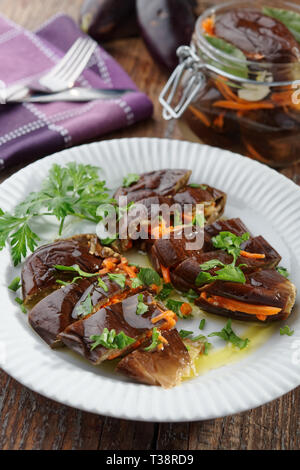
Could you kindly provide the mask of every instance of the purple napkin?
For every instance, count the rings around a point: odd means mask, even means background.
[[[152,115],[153,107],[146,95],[140,92],[126,73],[104,49],[98,47],[84,72],[78,81],[78,86],[98,88],[128,88],[137,90],[121,99],[106,100],[83,103],[74,103],[62,102],[43,104],[22,104],[0,105],[0,169],[16,164],[41,157],[90,140],[117,129],[123,128]],[[50,20],[33,34],[5,18],[0,17],[0,80],[8,86],[14,83],[25,84],[51,69],[67,51],[78,37],[84,35],[72,19],[64,15],[58,15]]]

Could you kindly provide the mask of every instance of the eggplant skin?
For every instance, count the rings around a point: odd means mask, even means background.
[[[296,288],[292,283],[273,269],[267,270],[259,270],[246,276],[246,284],[242,284],[230,282],[216,281],[199,289],[200,293],[204,292],[209,295],[214,295],[247,303],[257,305],[276,307],[282,309],[277,315],[267,316],[266,322],[271,322],[288,318],[295,303],[296,295]],[[207,303],[203,298],[199,297],[194,303],[207,312],[242,320],[257,321],[262,322],[253,315],[240,311],[232,311]]]
[[[96,40],[99,41],[109,41],[114,39],[118,39],[135,36],[138,34],[138,27],[136,13],[136,5],[135,0],[86,0],[83,5],[80,18],[80,24],[82,29]]]
[[[176,54],[177,48],[182,45],[189,45],[193,32],[196,18],[190,1],[184,0],[137,0],[137,13],[141,34],[151,54],[156,61],[171,71],[178,65],[178,58]]]
[[[149,172],[150,173],[141,174],[138,181],[127,188],[123,187],[119,188],[114,195],[114,198],[117,199],[121,196],[127,196],[128,202],[138,202],[144,199],[155,196],[166,196],[175,194],[180,189],[186,185],[191,175],[191,170],[171,169],[165,169]]]
[[[92,273],[98,271],[102,264],[102,259],[106,257],[115,255],[112,250],[101,246],[96,235],[90,234],[84,234],[61,240],[40,247],[31,255],[26,260],[22,272],[22,290],[24,303],[30,307],[43,297],[59,287],[55,280],[59,279],[65,281],[71,280],[74,276],[74,273],[65,273],[54,268],[55,265],[61,265],[70,266],[78,264],[82,270]]]
[[[205,184],[198,187],[192,187],[188,186],[180,190],[174,195],[173,199],[174,203],[180,204],[183,208],[185,204],[204,204],[204,212],[206,223],[211,224],[222,216],[224,212],[226,203],[227,197],[225,193],[217,189]]]
[[[157,350],[150,352],[146,352],[143,348],[149,344],[144,343],[143,347],[129,354],[118,363],[117,371],[138,382],[155,386],[161,386],[165,388],[170,388],[179,384],[183,375],[188,372],[191,363],[189,354],[176,329],[172,330],[164,331],[163,336],[169,342],[161,352]]]
[[[156,302],[150,292],[144,290],[143,294],[143,301],[149,308],[145,314],[141,315],[136,315],[136,310],[138,302],[138,294],[133,295],[120,302],[102,308],[89,316],[70,325],[59,335],[59,339],[68,347],[79,354],[83,356],[95,365],[99,364],[117,352],[121,355],[126,353],[131,347],[122,350],[110,349],[100,346],[92,350],[93,339],[91,341],[91,335],[101,335],[105,327],[109,330],[114,329],[118,335],[122,330],[128,336],[137,340],[143,339],[146,333],[153,328],[154,324],[150,320],[163,312],[167,309]],[[163,320],[154,325],[160,327],[164,321]]]

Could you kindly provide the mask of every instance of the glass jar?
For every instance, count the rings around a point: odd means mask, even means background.
[[[164,119],[180,118],[181,128],[189,140],[199,140],[204,143],[233,151],[247,156],[277,168],[281,168],[300,160],[300,59],[289,63],[273,63],[250,61],[243,57],[231,55],[216,47],[205,36],[202,25],[207,18],[224,13],[233,9],[254,9],[269,6],[300,13],[300,7],[290,2],[273,0],[271,1],[251,1],[251,8],[248,1],[234,1],[208,9],[197,20],[191,46],[181,46],[177,51],[180,61],[161,94],[160,101],[164,109],[163,113]]]

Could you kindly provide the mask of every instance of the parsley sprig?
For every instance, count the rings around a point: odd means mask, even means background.
[[[55,216],[60,223],[59,235],[62,234],[65,220],[67,216],[77,217],[97,223],[102,219],[97,214],[97,210],[100,205],[115,202],[109,195],[104,181],[99,180],[99,168],[88,165],[78,164],[71,162],[64,167],[54,164],[50,170],[47,177],[42,183],[40,191],[30,193],[23,202],[17,205],[13,213],[5,212],[0,209],[0,251],[4,248],[7,242],[11,245],[12,258],[15,265],[19,264],[29,251],[34,251],[40,240],[39,236],[31,228],[32,220],[37,217],[46,216]]]
[[[116,329],[109,330],[105,327],[101,335],[93,335],[89,338],[94,342],[91,346],[92,351],[99,346],[103,346],[107,349],[119,349],[121,350],[134,343],[137,340],[128,336],[122,331],[116,335]]]
[[[250,341],[248,338],[244,339],[238,337],[232,329],[231,325],[232,323],[231,319],[229,319],[226,324],[224,328],[219,332],[214,332],[208,335],[208,337],[218,336],[219,337],[223,339],[224,341],[232,343],[232,344],[240,349],[243,349],[247,347]]]

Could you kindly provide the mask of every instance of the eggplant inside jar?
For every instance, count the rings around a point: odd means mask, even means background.
[[[292,163],[300,160],[300,7],[290,2],[278,1],[274,9],[274,2],[263,1],[243,2],[233,2],[206,10],[202,16],[198,18],[190,47],[184,46],[178,49],[180,64],[171,77],[160,97],[160,101],[164,108],[163,114],[166,119],[180,118],[180,126],[186,138],[233,151],[278,168],[285,167]]]

